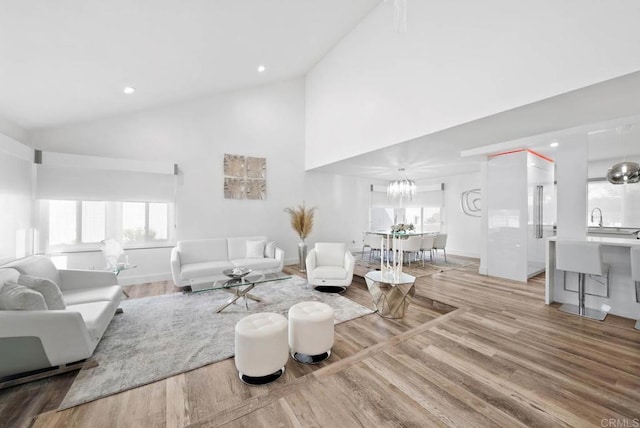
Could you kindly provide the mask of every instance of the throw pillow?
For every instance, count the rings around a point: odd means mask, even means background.
[[[49,310],[62,310],[66,309],[62,294],[57,284],[50,280],[45,278],[41,278],[28,275],[20,275],[17,282],[20,285],[24,286],[37,292],[43,296]]]
[[[267,258],[275,258],[276,241],[271,241],[266,244],[264,256]]]
[[[43,296],[38,292],[12,282],[6,282],[0,291],[0,309],[5,310],[48,310],[47,306]]]
[[[262,241],[247,241],[247,247],[246,258],[264,258],[265,245],[265,241],[261,240]]]

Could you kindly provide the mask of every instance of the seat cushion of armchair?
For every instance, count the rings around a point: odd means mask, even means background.
[[[319,266],[314,269],[312,273],[313,278],[320,279],[346,279],[348,274],[347,270],[341,266]]]
[[[185,264],[181,267],[180,275],[183,279],[187,280],[211,276],[222,275],[222,272],[227,269],[232,269],[236,266],[232,262],[225,260],[221,260],[217,261],[212,261],[195,263]]]
[[[63,292],[63,299],[66,305],[74,305],[93,302],[106,301],[112,302],[117,306],[122,300],[124,296],[122,292],[122,288],[119,286],[107,286],[107,287],[67,290]]]
[[[68,305],[66,311],[77,312],[81,315],[86,325],[89,335],[92,340],[99,341],[113,317],[115,312],[116,308],[111,302],[105,301],[96,302]]]
[[[242,268],[246,268],[256,270],[266,270],[279,268],[280,264],[280,261],[274,258],[263,258],[259,259],[253,258],[247,259],[235,259],[230,261],[237,267]]]

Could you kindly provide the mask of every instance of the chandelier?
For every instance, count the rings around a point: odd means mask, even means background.
[[[395,180],[390,182],[387,189],[387,196],[392,199],[407,200],[411,201],[415,195],[417,187],[414,181],[409,179],[405,177],[404,179],[400,180]],[[403,172],[406,170],[403,168],[401,168],[397,171]]]

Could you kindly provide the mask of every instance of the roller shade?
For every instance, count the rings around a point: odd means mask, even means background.
[[[429,207],[440,207],[443,203],[443,185],[433,185],[428,187],[422,186],[423,190],[421,192],[420,187],[412,201],[402,201],[402,207],[410,208]],[[396,200],[388,198],[385,187],[381,186],[371,186],[371,206],[380,207],[400,207],[400,203]]]
[[[174,201],[174,192],[175,180],[173,164],[73,155],[46,152],[42,152],[36,170],[36,198],[41,199],[131,201],[170,202]]]

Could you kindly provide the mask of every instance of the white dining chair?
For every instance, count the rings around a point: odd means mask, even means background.
[[[435,256],[437,257],[437,250],[443,250],[445,263],[447,262],[446,249],[447,238],[447,234],[437,234],[434,239],[433,248]]]
[[[367,233],[365,235],[365,244],[370,248],[369,257],[369,262],[371,262],[372,254],[377,252],[382,258],[382,252],[384,249],[381,244],[381,237],[375,234]]]
[[[417,255],[420,251],[422,246],[422,237],[418,235],[416,236],[411,236],[402,243],[402,252],[403,250],[402,258],[406,254],[408,257],[408,264],[410,267],[411,261],[411,255],[416,253],[416,262],[417,260]]]
[[[430,258],[430,262],[433,262],[433,250],[435,235],[431,234],[422,236],[421,247],[422,262],[422,266],[424,266],[425,256],[425,251],[428,251],[429,253]]]

